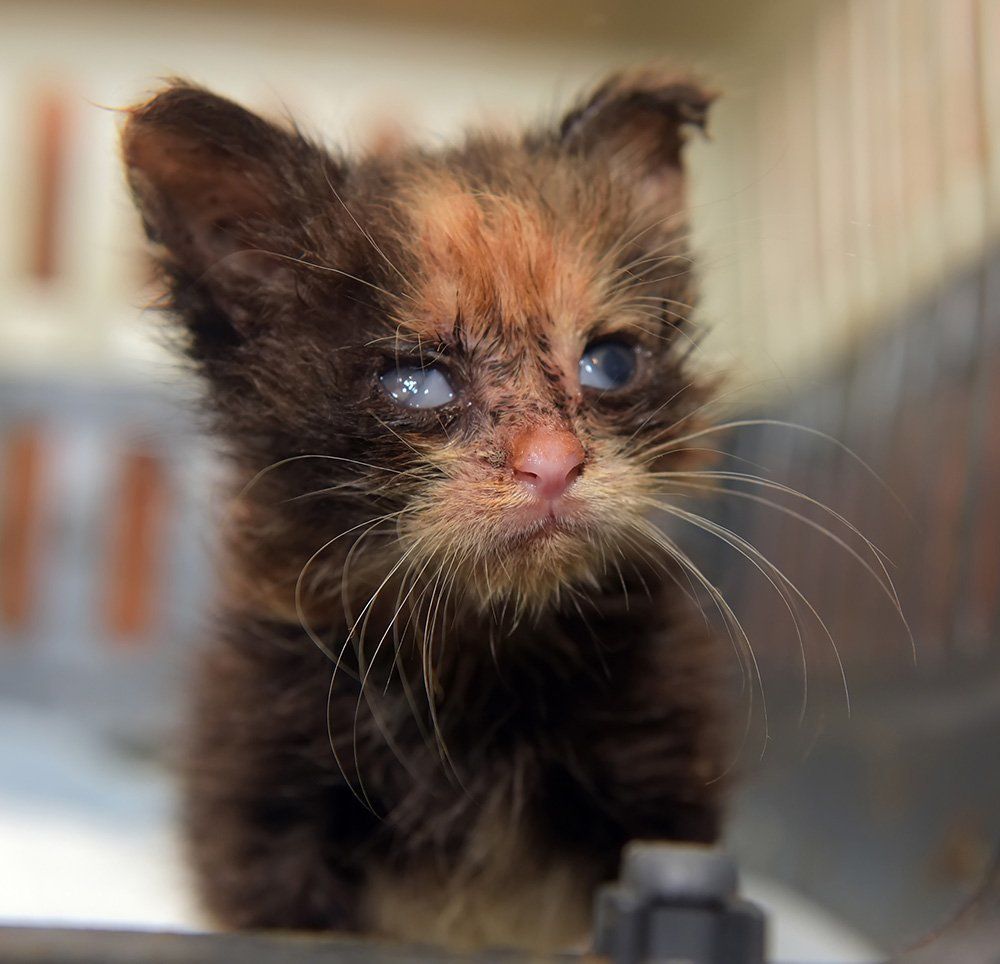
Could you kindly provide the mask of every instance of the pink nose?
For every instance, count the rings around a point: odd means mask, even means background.
[[[525,431],[515,439],[512,448],[512,465],[516,479],[533,490],[541,499],[554,500],[565,492],[580,474],[585,457],[584,449],[575,435],[568,431],[551,428],[536,427]]]

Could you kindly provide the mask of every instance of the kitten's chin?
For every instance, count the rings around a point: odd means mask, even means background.
[[[545,499],[523,499],[501,506],[440,498],[415,520],[410,534],[418,555],[428,551],[433,558],[428,568],[433,574],[441,567],[446,582],[455,587],[454,597],[490,612],[540,612],[576,593],[589,593],[598,588],[621,559],[623,547],[616,545],[625,529],[585,498],[565,496]]]
[[[600,552],[579,523],[556,517],[549,517],[532,525],[513,530],[506,544],[497,550],[495,558],[483,560],[483,578],[476,578],[475,585],[481,603],[485,609],[509,602],[522,611],[540,612],[558,603],[569,593],[595,587],[599,581],[601,571]]]

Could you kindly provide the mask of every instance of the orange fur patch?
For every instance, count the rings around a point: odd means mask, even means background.
[[[467,342],[473,344],[493,334],[515,339],[543,327],[554,333],[577,333],[594,322],[606,291],[597,262],[568,231],[565,221],[520,198],[502,194],[475,194],[456,180],[438,175],[413,190],[410,202],[420,261],[418,291],[403,323],[420,338],[437,339],[450,332],[460,316]]]

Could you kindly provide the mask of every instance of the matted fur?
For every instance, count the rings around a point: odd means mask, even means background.
[[[611,78],[554,127],[511,138],[479,133],[436,153],[405,147],[345,158],[200,89],[178,81],[129,113],[122,142],[130,183],[162,266],[169,301],[239,475],[225,569],[227,597],[198,679],[186,787],[187,837],[204,904],[223,926],[358,929],[464,947],[502,944],[540,949],[569,945],[585,935],[592,889],[615,874],[621,845],[636,836],[709,841],[717,835],[723,748],[716,644],[677,585],[675,566],[642,535],[658,469],[692,457],[669,442],[692,431],[711,387],[687,367],[694,288],[687,242],[681,155],[684,125],[702,125],[711,96],[686,79],[645,71]],[[561,528],[537,532],[527,523],[531,498],[510,467],[516,438],[547,427],[576,436],[586,455]],[[456,399],[432,412],[399,408],[380,389],[379,376],[400,358],[447,364]],[[585,345],[611,335],[635,343],[639,371],[625,390],[602,394],[580,388],[576,369]]]

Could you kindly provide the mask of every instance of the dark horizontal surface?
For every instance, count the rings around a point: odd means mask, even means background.
[[[470,955],[454,956],[432,949],[342,938],[295,934],[265,935],[243,934],[199,934],[8,927],[0,929],[0,961],[6,964],[151,964],[297,964],[345,964],[382,961],[404,964],[423,962],[470,960]],[[475,955],[475,960],[489,962],[523,960],[522,955],[500,952]],[[552,957],[547,960],[566,960],[570,957]],[[545,960],[533,956],[532,961]]]

